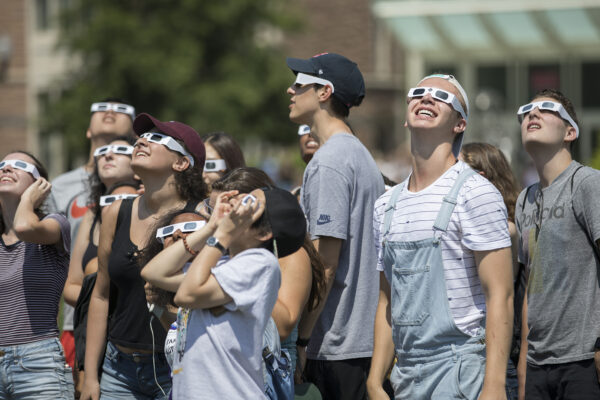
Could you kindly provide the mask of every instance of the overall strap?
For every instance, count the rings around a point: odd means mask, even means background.
[[[457,201],[458,193],[466,180],[473,175],[478,173],[469,167],[468,167],[459,174],[454,184],[447,195],[444,198],[441,207],[434,224],[434,229],[445,232],[448,226],[449,222]]]
[[[399,197],[405,186],[404,182],[392,189],[392,194],[389,201],[386,205],[384,212],[384,219],[383,238],[385,238],[389,232],[395,209],[395,205]]]

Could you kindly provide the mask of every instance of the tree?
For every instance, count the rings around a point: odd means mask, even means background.
[[[65,136],[69,155],[85,152],[87,144],[84,133],[89,122],[89,106],[105,97],[123,97],[135,106],[137,112],[148,112],[162,120],[178,120],[193,126],[201,135],[216,130],[223,130],[242,140],[249,137],[259,137],[265,140],[281,143],[295,140],[294,135],[281,133],[294,131],[287,117],[288,96],[284,92],[294,78],[285,65],[285,58],[277,44],[260,38],[268,37],[265,32],[280,33],[296,29],[299,25],[292,3],[282,0],[73,0],[63,14],[60,46],[67,50],[76,65],[67,78],[68,85],[59,99],[50,105],[42,118],[45,131],[62,132]]]

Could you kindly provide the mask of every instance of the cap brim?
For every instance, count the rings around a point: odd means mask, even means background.
[[[286,60],[287,66],[295,73],[299,73],[297,72],[312,74],[316,73],[314,66],[310,60],[306,60],[297,58],[292,58],[288,57]]]
[[[161,125],[161,122],[150,115],[146,113],[140,113],[135,119],[133,123],[133,129],[135,133],[139,136],[151,130],[155,126]]]

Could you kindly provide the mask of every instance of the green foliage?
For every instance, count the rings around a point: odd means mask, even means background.
[[[287,117],[288,97],[285,92],[293,77],[285,65],[285,56],[276,45],[257,39],[267,29],[277,32],[286,32],[300,27],[292,3],[282,0],[74,0],[61,17],[63,28],[60,45],[68,51],[76,67],[67,79],[68,85],[60,99],[50,105],[42,120],[45,131],[63,132],[67,139],[69,154],[86,151],[85,131],[89,123],[89,106],[106,97],[121,97],[133,104],[138,112],[148,112],[162,120],[179,120],[192,126],[201,134],[221,129],[242,140],[248,137],[256,137],[278,143],[295,141],[295,135],[281,133],[293,131]]]

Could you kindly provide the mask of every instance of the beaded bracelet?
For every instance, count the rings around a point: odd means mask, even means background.
[[[188,244],[186,240],[186,239],[185,235],[182,239],[184,246],[187,252],[188,252],[193,256],[194,256],[198,255],[198,251],[196,251],[192,250],[190,246]]]

